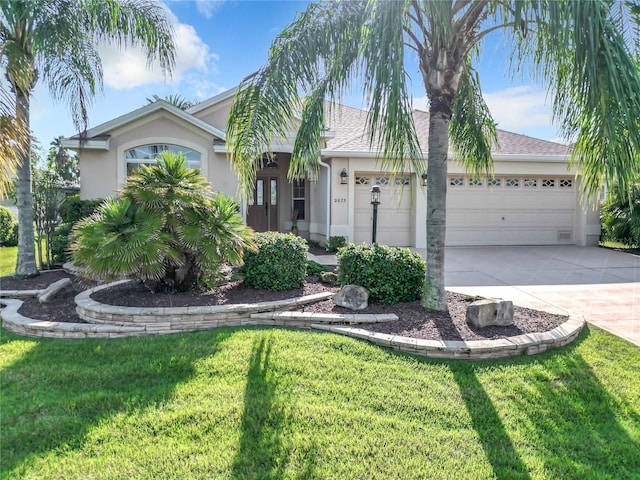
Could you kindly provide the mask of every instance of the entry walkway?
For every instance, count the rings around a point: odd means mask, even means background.
[[[597,247],[557,246],[535,247],[448,247],[445,254],[445,283],[448,290],[465,294],[510,299],[517,305],[557,313],[573,313],[581,316],[591,323],[633,343],[640,346],[640,257]],[[335,256],[318,256],[316,260],[330,265],[335,263]],[[425,249],[413,249],[425,257]]]

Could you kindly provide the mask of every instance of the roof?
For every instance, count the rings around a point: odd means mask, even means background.
[[[332,151],[359,152],[371,151],[370,135],[366,125],[367,111],[342,105],[335,105],[331,112],[327,117],[327,123],[330,129],[335,132],[335,136],[327,141],[326,150]],[[499,147],[493,149],[493,155],[563,156],[567,156],[570,152],[570,146],[507,131],[497,128]],[[429,112],[414,109],[413,114],[417,134],[422,151],[427,152],[429,126]]]
[[[97,139],[105,139],[106,135],[115,129],[137,120],[157,111],[164,110],[180,118],[202,130],[222,139],[226,138],[225,132],[209,124],[163,100],[158,100],[154,102],[88,130],[86,136],[88,140]],[[79,135],[75,135],[69,139],[74,140],[79,139]]]

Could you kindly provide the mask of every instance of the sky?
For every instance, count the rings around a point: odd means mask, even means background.
[[[171,78],[164,78],[159,68],[149,69],[142,51],[130,50],[122,51],[105,45],[99,48],[104,70],[104,90],[98,95],[89,109],[90,128],[146,105],[148,97],[179,94],[186,98],[201,101],[238,85],[244,77],[259,69],[267,60],[269,46],[278,33],[284,29],[308,3],[301,0],[278,1],[266,0],[165,0],[165,5],[174,28],[177,48],[176,67]],[[484,95],[499,128],[543,139],[559,141],[558,130],[552,125],[550,104],[545,87],[533,84],[525,78],[511,79],[507,73],[509,48],[500,33],[494,33],[485,40],[478,69]],[[31,128],[44,149],[58,135],[70,136],[76,133],[67,105],[52,100],[45,85],[39,81],[31,101]],[[414,107],[426,109],[425,92],[415,59],[409,58],[406,67],[412,81]],[[361,96],[355,90],[344,102],[355,107],[366,107]]]

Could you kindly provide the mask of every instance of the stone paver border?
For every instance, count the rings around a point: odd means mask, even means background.
[[[331,298],[334,293],[325,293],[272,302],[194,307],[150,308],[113,306],[100,303],[89,297],[93,292],[127,281],[123,280],[85,290],[76,296],[77,311],[81,317],[91,323],[73,323],[41,321],[22,316],[18,311],[23,302],[16,299],[0,298],[0,303],[7,305],[0,313],[4,327],[15,333],[27,336],[61,338],[112,338],[185,332],[229,326],[267,325],[317,329],[366,340],[377,345],[416,355],[434,358],[483,360],[534,354],[566,345],[578,336],[585,324],[584,319],[572,316],[563,324],[548,332],[524,334],[504,339],[469,341],[447,341],[425,340],[379,333],[348,325],[398,320],[397,315],[337,314],[317,314],[294,311],[298,306]],[[37,296],[40,290],[26,291],[0,291],[0,296]]]
[[[530,333],[502,339],[488,340],[456,341],[426,340],[373,332],[360,328],[348,326],[314,324],[312,328],[340,334],[369,341],[377,345],[412,354],[433,358],[456,359],[462,358],[475,360],[492,359],[535,354],[540,353],[552,348],[562,347],[577,338],[585,324],[585,320],[577,317],[570,317],[567,321],[550,331],[541,333]]]

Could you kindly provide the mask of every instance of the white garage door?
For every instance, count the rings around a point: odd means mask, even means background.
[[[478,179],[468,176],[449,176],[447,188],[447,222],[446,245],[521,245],[574,244],[574,234],[576,195],[575,181],[572,177],[506,176],[499,176],[493,179],[483,178]]]
[[[372,239],[372,220],[371,189],[373,185],[378,185],[381,190],[381,200],[378,209],[377,234],[375,240],[379,243],[394,246],[412,246],[411,235],[411,226],[410,217],[411,213],[410,176],[394,176],[387,174],[372,174],[360,173],[355,175],[355,212],[354,241],[357,245],[363,242],[370,243]]]

